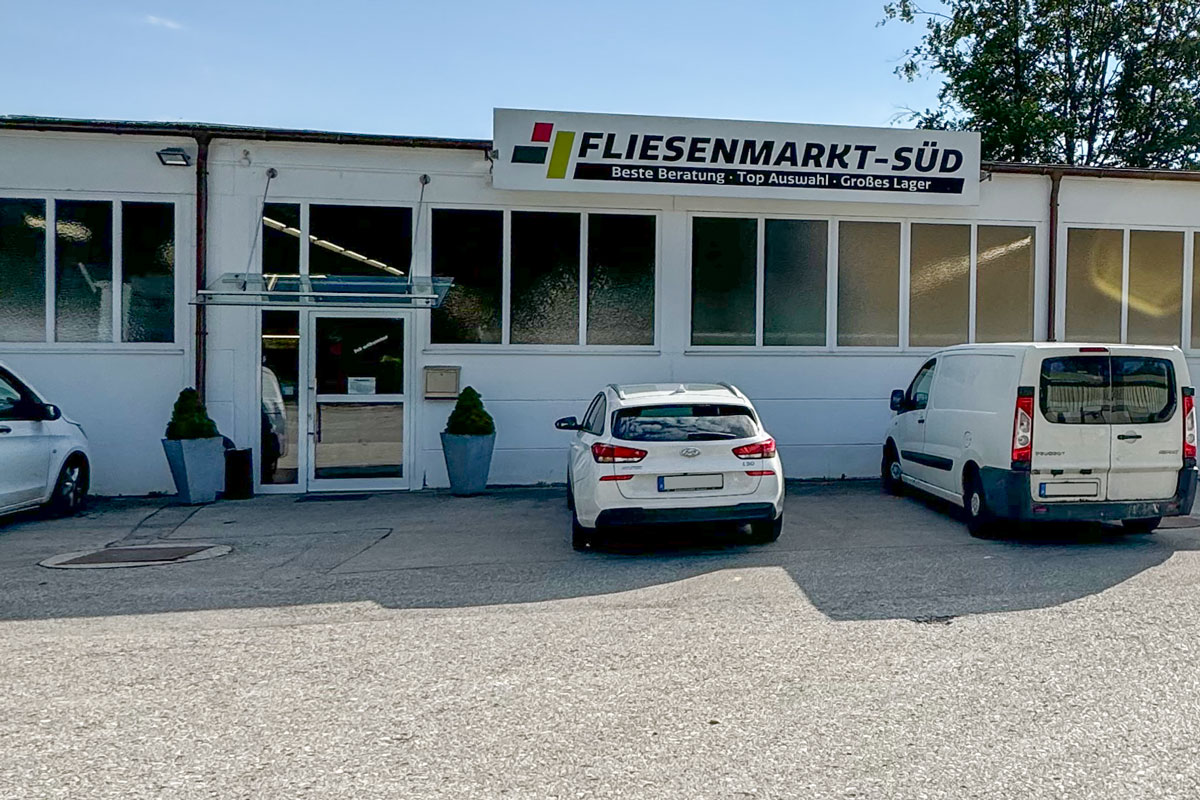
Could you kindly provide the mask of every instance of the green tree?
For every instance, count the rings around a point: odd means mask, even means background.
[[[979,130],[984,159],[1130,167],[1200,167],[1200,3],[1195,0],[947,0],[928,10],[912,0],[895,0],[884,5],[885,19],[924,25],[924,34],[895,72],[909,81],[928,73],[944,77],[937,107],[912,113],[912,120],[923,127]]]

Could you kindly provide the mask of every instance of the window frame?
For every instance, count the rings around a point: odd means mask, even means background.
[[[8,342],[0,340],[0,353],[94,353],[99,352],[181,354],[189,349],[192,324],[188,309],[193,279],[194,251],[195,206],[193,196],[139,192],[106,192],[5,189],[0,192],[1,199],[44,201],[46,218],[43,273],[44,287],[45,336],[42,340],[30,342]],[[112,203],[112,228],[111,250],[113,295],[112,310],[112,339],[98,342],[61,342],[56,339],[57,305],[57,239],[56,235],[57,205],[61,201],[87,201]],[[155,203],[172,205],[174,218],[173,313],[173,340],[169,342],[123,342],[123,262],[122,221],[123,203]]]
[[[1120,336],[1117,344],[1128,344],[1129,289],[1132,231],[1179,233],[1183,236],[1183,256],[1179,339],[1173,343],[1189,355],[1200,354],[1200,348],[1192,346],[1192,321],[1194,310],[1192,306],[1195,242],[1200,233],[1200,227],[1080,222],[1060,222],[1057,240],[1061,243],[1054,267],[1056,280],[1054,304],[1055,314],[1054,326],[1057,340],[1066,341],[1067,301],[1067,256],[1070,230],[1075,229],[1120,231],[1122,235],[1122,295],[1120,303]]]
[[[934,346],[913,346],[909,343],[911,271],[911,232],[913,224],[970,226],[970,264],[968,310],[968,343],[977,343],[978,227],[1028,228],[1034,231],[1032,341],[1045,341],[1045,304],[1047,292],[1045,253],[1046,224],[1038,220],[1004,219],[971,219],[936,217],[899,217],[722,210],[692,210],[687,212],[685,243],[686,341],[685,354],[790,355],[803,354],[874,355],[903,353],[928,354],[945,348]],[[756,345],[690,345],[692,330],[691,302],[693,289],[692,272],[693,222],[696,217],[756,219],[758,226],[756,281]],[[764,345],[765,221],[769,220],[827,221],[826,324],[826,345]],[[843,221],[900,224],[900,258],[898,320],[899,345],[895,346],[868,346],[838,345],[839,226]]]
[[[438,343],[432,341],[432,326],[429,317],[422,324],[426,343],[423,352],[430,353],[493,354],[500,353],[659,354],[662,337],[662,269],[663,211],[659,209],[611,207],[509,205],[440,202],[426,204],[421,217],[421,229],[414,234],[415,274],[428,276],[432,268],[433,210],[462,210],[499,211],[503,213],[502,233],[501,338],[500,343]],[[571,213],[580,215],[578,325],[578,340],[572,344],[516,343],[511,342],[512,291],[512,217],[513,212],[548,213]],[[651,216],[655,221],[653,343],[641,345],[607,345],[587,344],[588,242],[588,215],[602,215]],[[421,243],[420,250],[416,250],[416,239],[419,235]],[[272,198],[272,202],[288,202]]]

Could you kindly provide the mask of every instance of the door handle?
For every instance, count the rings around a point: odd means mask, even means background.
[[[0,434],[7,434],[12,432],[11,427],[5,426],[0,426]]]
[[[918,424],[925,424],[926,421],[925,418],[919,418],[917,421]]]
[[[1139,434],[1133,433],[1131,434],[1120,434],[1117,436],[1118,440],[1137,440],[1143,437]]]

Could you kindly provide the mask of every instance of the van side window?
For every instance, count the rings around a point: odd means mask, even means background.
[[[927,407],[936,364],[936,360],[931,360],[924,365],[915,377],[906,394],[906,410],[921,410]]]

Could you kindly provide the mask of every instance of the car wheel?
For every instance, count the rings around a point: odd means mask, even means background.
[[[751,532],[751,540],[755,543],[764,544],[776,541],[780,536],[783,528],[784,520],[784,515],[781,513],[779,517],[773,520],[765,520],[752,522],[750,526]]]
[[[1149,518],[1133,519],[1122,520],[1122,525],[1125,531],[1132,534],[1147,534],[1152,532],[1161,524],[1162,516]]]
[[[964,493],[964,509],[966,516],[968,529],[972,536],[980,538],[990,538],[995,533],[996,519],[987,505],[986,498],[981,481],[977,474],[971,474],[966,481],[966,489]]]
[[[89,486],[89,470],[87,461],[79,455],[69,459],[61,469],[51,498],[47,504],[47,509],[51,515],[63,517],[75,514],[85,505]]]
[[[574,550],[579,551],[584,551],[592,548],[594,544],[595,529],[587,528],[580,523],[577,516],[573,511],[572,516],[572,545]]]
[[[897,495],[902,494],[904,485],[902,480],[903,470],[894,446],[889,444],[885,449],[882,461],[881,472],[883,487],[888,494]]]

